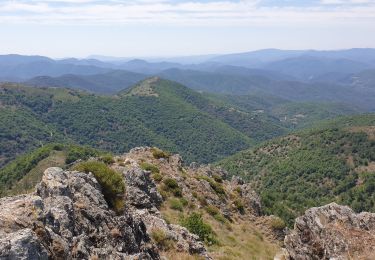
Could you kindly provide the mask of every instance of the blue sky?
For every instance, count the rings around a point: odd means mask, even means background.
[[[375,47],[375,0],[222,0],[126,0],[11,0],[0,0],[0,53],[40,54],[55,57],[83,57],[93,54],[128,57],[171,56],[237,52],[268,48],[295,49],[342,49],[356,47]]]

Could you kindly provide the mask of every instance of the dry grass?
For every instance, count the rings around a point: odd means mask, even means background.
[[[369,139],[371,140],[375,140],[375,126],[359,126],[357,127],[352,127],[348,129],[348,131],[354,133],[363,132],[367,134]]]
[[[366,173],[375,172],[375,162],[371,162],[366,166],[360,166],[355,169],[356,172],[359,173]]]
[[[268,240],[265,235],[263,235],[261,230],[251,220],[237,219],[232,223],[228,222],[222,223],[207,213],[203,209],[199,212],[203,213],[204,220],[212,226],[219,244],[208,247],[210,254],[214,259],[227,260],[253,259],[260,260],[272,259],[281,248],[273,242]],[[182,216],[186,216],[192,212],[188,209],[184,209],[184,212],[180,212],[173,210],[166,206],[163,206],[161,210],[164,217],[171,223],[178,224]],[[197,259],[195,258],[167,258],[170,259]]]
[[[238,219],[233,223],[229,224],[221,224],[212,218],[207,218],[208,222],[211,224],[215,231],[220,244],[209,247],[210,253],[214,259],[228,260],[253,259],[261,260],[272,259],[280,248],[276,245],[268,240],[260,231],[258,227],[253,224],[250,220],[244,220]]]
[[[204,260],[204,258],[200,256],[195,255],[191,255],[187,253],[183,252],[178,252],[175,250],[170,250],[172,251],[165,252],[161,252],[161,256],[163,256],[167,258],[167,259],[174,260]]]

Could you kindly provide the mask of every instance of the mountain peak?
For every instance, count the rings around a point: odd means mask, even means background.
[[[126,91],[126,96],[151,96],[158,97],[159,95],[155,90],[154,88],[155,86],[161,79],[160,77],[155,76],[146,79],[140,82],[133,87]]]

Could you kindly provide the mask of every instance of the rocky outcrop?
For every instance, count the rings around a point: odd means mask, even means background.
[[[134,215],[145,223],[148,233],[151,234],[156,230],[163,232],[169,240],[174,242],[177,251],[181,252],[185,252],[202,256],[206,259],[211,259],[206,250],[203,242],[199,241],[199,237],[191,233],[185,228],[178,225],[169,224],[163,219],[161,214],[158,209],[163,200],[150,176],[150,172],[142,170],[134,161],[130,165],[122,170],[126,181],[127,188],[126,193],[127,203],[131,205],[130,209]],[[179,156],[173,156],[170,162],[180,164],[182,161]],[[148,150],[139,148],[138,149],[134,149],[130,152],[143,152]]]
[[[245,183],[239,178],[228,181],[226,172],[217,167],[193,165],[185,168],[179,155],[170,155],[155,148],[139,147],[133,149],[128,153],[117,157],[107,166],[122,174],[126,186],[124,194],[117,195],[124,199],[125,209],[118,214],[109,207],[103,193],[102,188],[94,176],[90,173],[63,170],[59,168],[50,168],[46,170],[40,183],[36,186],[36,191],[30,194],[0,199],[0,259],[176,259],[193,256],[203,260],[226,256],[221,252],[209,254],[202,239],[180,224],[194,213],[201,215],[207,228],[212,228],[211,236],[225,241],[227,234],[221,234],[224,228],[232,239],[230,243],[247,243],[244,238],[249,233],[252,239],[261,239],[263,243],[267,243],[267,247],[276,252],[275,247],[272,243],[278,243],[274,230],[268,227],[268,217],[261,215],[261,206],[259,198],[250,185]],[[243,234],[238,239],[233,234]],[[248,253],[241,253],[243,258]],[[90,158],[95,161],[100,158]],[[178,208],[171,207],[177,204]]]
[[[104,259],[109,257],[113,259],[159,259],[159,256],[148,235],[143,221],[133,216],[129,212],[119,215],[109,209],[101,191],[101,187],[92,175],[78,172],[64,171],[59,168],[49,168],[45,172],[42,180],[34,194],[0,199],[0,259],[86,259],[95,258]]]
[[[268,217],[262,216],[260,199],[251,186],[239,178],[235,178],[231,181],[227,180],[227,172],[219,168],[208,165],[200,165],[193,163],[188,167],[184,167],[182,159],[179,155],[171,155],[165,158],[154,157],[154,148],[146,147],[139,147],[131,150],[126,154],[115,158],[123,167],[116,166],[118,170],[123,172],[127,181],[127,197],[133,197],[131,204],[135,215],[139,215],[146,225],[147,229],[150,234],[155,230],[162,230],[167,238],[175,242],[175,249],[180,252],[186,252],[210,258],[204,246],[197,236],[189,232],[184,228],[178,225],[168,224],[162,216],[170,216],[170,200],[178,200],[182,197],[187,203],[183,211],[185,216],[194,211],[205,215],[205,219],[212,219],[225,227],[239,223],[247,225],[249,221],[262,229],[262,233],[267,239],[279,242],[279,237],[270,226]],[[164,199],[160,211],[149,207],[151,201],[156,201],[150,195],[148,190],[155,190],[155,185],[160,192],[164,194]],[[167,189],[164,181],[170,179],[175,180],[181,192],[180,196],[175,196]],[[152,165],[158,169],[159,180],[153,181],[155,175],[138,169],[143,164]],[[212,213],[207,213],[210,209]],[[216,209],[218,213],[213,213]]]
[[[375,214],[364,212],[357,214],[348,207],[338,205],[334,202],[325,206],[312,208],[306,211],[304,215],[296,219],[294,229],[285,239],[285,246],[290,259],[302,260],[315,259],[375,259]]]
[[[259,216],[263,215],[262,214],[261,205],[261,201],[259,195],[255,192],[250,183],[245,183],[240,177],[234,176],[233,176],[231,181],[230,186],[233,189],[238,189],[244,202],[244,206],[253,214],[251,215]]]
[[[150,177],[150,172],[143,170],[136,166],[124,171],[125,181],[127,185],[126,195],[126,199],[127,203],[135,207],[141,209],[148,209],[156,211],[163,201],[161,196],[158,192],[155,184]]]

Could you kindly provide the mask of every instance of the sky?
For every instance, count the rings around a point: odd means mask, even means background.
[[[268,48],[291,49],[320,49],[375,48],[375,0],[205,0],[60,0],[0,0],[0,54],[15,53],[29,55],[43,55],[55,58],[70,57],[86,57],[92,54],[122,57],[165,57],[242,52]]]

